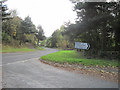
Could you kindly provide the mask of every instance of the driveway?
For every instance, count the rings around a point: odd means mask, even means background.
[[[96,77],[88,76],[81,74],[79,74],[67,71],[50,66],[46,64],[41,63],[38,59],[42,56],[51,53],[59,51],[55,49],[46,48],[46,50],[40,51],[31,52],[23,53],[7,53],[2,55],[3,64],[2,68],[3,74],[2,78],[3,84],[3,88],[118,88],[118,84],[117,83],[108,81],[102,80]]]

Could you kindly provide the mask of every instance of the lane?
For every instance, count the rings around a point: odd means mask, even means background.
[[[69,88],[67,87],[72,88],[114,88],[118,87],[116,83],[104,81],[94,77],[89,77],[85,75],[73,73],[64,70],[58,69],[53,67],[42,63],[37,58],[35,59],[31,59],[27,61],[23,62],[16,63],[12,63],[8,65],[4,65],[3,67],[4,71],[4,76],[3,80],[4,82],[3,87],[10,88]]]
[[[32,58],[36,58],[37,57],[38,58],[44,55],[48,54],[52,52],[52,53],[57,51],[59,51],[55,49],[45,48],[45,50],[41,51],[30,52],[26,52],[22,53],[23,52],[19,53],[5,53],[1,54],[2,57],[1,61],[2,59],[2,64],[0,64],[0,72],[1,70],[0,77],[1,79],[0,80],[3,81],[6,80],[6,76],[3,80],[2,79],[4,75],[4,74],[1,73],[6,71],[6,69],[1,67],[3,66],[1,65],[7,65],[11,64],[18,63],[21,61],[28,60]],[[0,82],[0,84],[0,89],[2,86]]]
[[[59,50],[51,49],[47,49],[44,51],[39,51],[32,53],[24,53],[9,54],[3,55],[5,60],[3,67],[3,87],[8,88],[117,88],[118,86],[118,84],[116,83],[102,80],[95,77],[88,76],[81,74],[79,74],[67,71],[60,69],[55,68],[49,65],[44,64],[39,61],[38,58],[43,55],[54,52],[58,51]],[[22,59],[17,59],[20,57],[25,57]],[[29,55],[30,59],[28,59],[28,57]],[[13,57],[10,55],[14,55]],[[11,64],[10,62],[11,60]],[[10,60],[7,60],[8,59]]]
[[[2,86],[2,53],[0,52],[0,90],[1,90]],[[1,50],[1,44],[0,46],[0,50]]]
[[[1,90],[2,86],[2,66],[0,66],[0,90]]]
[[[40,51],[31,52],[27,52],[21,53],[23,52],[19,53],[3,53],[2,56],[2,65],[9,63],[10,63],[14,62],[28,59],[33,58],[37,58],[50,53],[56,52],[59,51],[55,49],[45,48],[46,49],[41,51],[39,50]]]

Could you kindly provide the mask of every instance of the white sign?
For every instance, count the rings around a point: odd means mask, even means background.
[[[91,46],[87,43],[77,42],[75,42],[75,48],[78,49],[87,49],[87,51],[90,47]]]

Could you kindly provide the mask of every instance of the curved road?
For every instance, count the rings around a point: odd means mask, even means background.
[[[51,49],[47,48],[45,50],[41,51],[30,52],[24,53],[10,53],[2,54],[2,58],[3,64],[2,68],[3,74],[2,78],[3,84],[3,88],[118,88],[118,84],[113,82],[106,81],[96,78],[97,77],[86,76],[82,74],[79,74],[67,71],[60,69],[55,68],[51,66],[41,63],[38,59],[42,56],[51,53],[59,51],[55,49]]]

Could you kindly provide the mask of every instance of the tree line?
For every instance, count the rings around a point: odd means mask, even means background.
[[[3,43],[9,44],[20,45],[24,44],[27,42],[31,43],[34,45],[38,45],[41,40],[44,40],[43,45],[45,44],[45,46],[53,48],[53,47],[65,49],[74,49],[75,43],[76,42],[80,42],[89,43],[91,47],[90,48],[89,50],[85,52],[85,55],[91,57],[96,57],[114,59],[119,59],[120,57],[120,36],[119,38],[120,32],[120,24],[119,26],[120,20],[120,2],[79,2],[76,0],[70,0],[74,5],[74,10],[77,14],[77,17],[74,24],[70,22],[67,22],[58,29],[53,32],[52,36],[48,38],[45,40],[44,32],[41,25],[40,25],[37,27],[34,25],[30,17],[28,15],[24,20],[17,16],[17,14],[15,10],[8,11],[10,12],[8,13],[6,13],[7,9],[6,6],[2,5],[2,17],[3,15],[2,22],[2,37]]]
[[[36,46],[37,45],[39,44],[40,40],[44,40],[45,38],[44,31],[41,25],[40,24],[37,28],[33,23],[30,16],[25,17],[25,19],[23,19],[17,15],[17,11],[15,10],[8,10],[7,6],[5,4],[4,6],[4,1],[1,5],[2,13],[2,43],[6,45],[7,43],[7,45],[18,46],[24,45],[26,42],[30,43]]]
[[[120,58],[120,24],[120,2],[79,2],[76,0],[70,0],[74,5],[74,10],[77,14],[77,18],[76,19],[75,24],[68,22],[63,26],[59,29],[54,32],[50,38],[48,38],[47,42],[47,46],[49,47],[53,47],[70,48],[74,48],[74,45],[76,41],[81,42],[89,43],[91,47],[90,48],[87,52],[86,50],[86,55],[92,57],[98,57],[103,58],[116,59]]]

